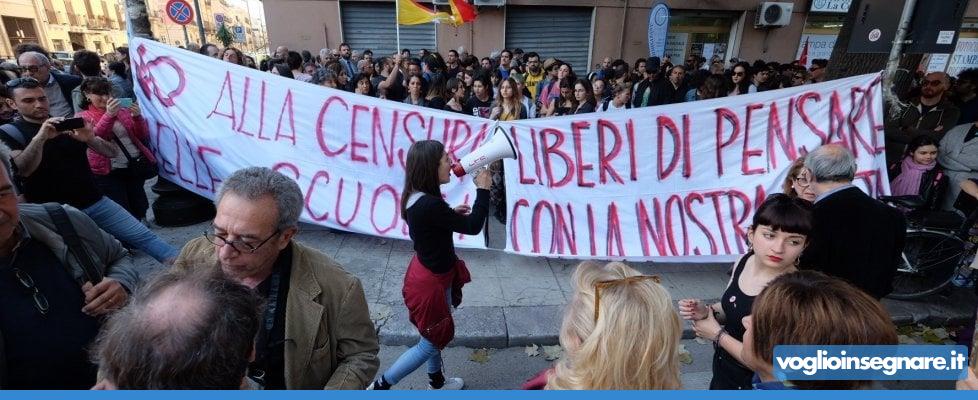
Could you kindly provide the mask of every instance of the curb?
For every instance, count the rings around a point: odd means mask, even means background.
[[[461,307],[454,312],[456,336],[449,346],[475,348],[504,348],[531,345],[556,345],[559,341],[558,337],[564,306],[534,306],[504,307],[482,306]],[[927,325],[963,325],[970,321],[975,312],[976,296],[968,289],[959,289],[945,296],[937,295],[916,301],[905,301],[885,299],[881,302],[889,313],[895,326],[920,323]],[[419,341],[418,332],[408,319],[407,312],[403,305],[395,306],[380,304],[371,304],[381,344],[391,346],[412,346]],[[692,339],[696,336],[689,324],[684,324],[682,339]]]

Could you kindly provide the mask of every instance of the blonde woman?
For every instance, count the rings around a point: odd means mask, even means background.
[[[673,307],[669,292],[658,283],[658,277],[644,275],[620,262],[614,262],[604,265],[586,262],[579,265],[572,278],[576,293],[566,309],[560,333],[560,342],[567,354],[558,362],[548,378],[546,389],[601,390],[665,390],[680,389],[681,385],[678,352],[681,330],[680,319]]]

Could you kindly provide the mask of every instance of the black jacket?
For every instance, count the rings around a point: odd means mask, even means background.
[[[802,268],[816,270],[848,281],[878,299],[884,297],[892,291],[891,281],[899,264],[905,241],[906,221],[900,212],[870,197],[857,187],[851,187],[832,194],[816,203],[814,209],[814,230],[809,236],[810,244],[803,253],[800,264]]]
[[[59,86],[65,98],[74,109],[72,94],[72,91],[82,83],[82,78],[68,74],[50,73]]]
[[[658,83],[659,89],[655,92],[655,96],[651,101],[651,105],[660,105],[680,103],[684,102],[686,93],[689,91],[689,87],[685,83],[681,83],[679,87],[675,87],[669,79],[664,79]]]

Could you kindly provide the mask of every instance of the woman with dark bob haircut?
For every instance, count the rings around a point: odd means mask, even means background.
[[[476,199],[472,206],[463,205],[452,208],[443,200],[440,186],[450,182],[451,162],[443,144],[433,140],[416,141],[409,149],[406,159],[405,183],[401,196],[400,211],[407,224],[416,254],[410,262],[404,280],[402,292],[410,320],[418,329],[421,337],[420,342],[402,354],[391,367],[368,386],[368,390],[387,390],[426,362],[430,389],[460,390],[464,387],[463,379],[455,377],[446,378],[443,373],[441,351],[454,337],[454,324],[450,309],[461,304],[462,286],[471,280],[464,262],[459,259],[454,250],[453,236],[456,232],[474,236],[482,230],[489,212],[489,188],[491,181],[489,173],[483,170],[473,179],[477,188]]]
[[[782,275],[771,281],[754,301],[751,315],[744,317],[742,323],[746,327],[740,359],[757,373],[754,385],[756,389],[782,389],[786,388],[843,390],[848,389],[873,389],[873,381],[801,381],[779,382],[774,378],[772,361],[775,345],[898,345],[897,333],[889,315],[878,301],[860,289],[842,280],[814,271],[798,271]]]
[[[698,299],[684,299],[679,302],[680,315],[685,319],[692,321],[696,335],[714,342],[713,378],[709,389],[732,390],[751,390],[752,370],[746,367],[741,357],[744,329],[741,320],[750,314],[753,301],[769,282],[781,275],[795,271],[802,252],[808,244],[808,235],[812,232],[813,205],[810,201],[781,194],[770,195],[755,212],[752,224],[747,233],[749,250],[736,264],[726,290],[720,297],[721,301],[710,305]]]

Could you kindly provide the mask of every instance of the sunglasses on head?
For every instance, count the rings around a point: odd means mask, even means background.
[[[23,88],[30,89],[40,87],[40,83],[36,79],[28,77],[24,77],[22,78],[18,78],[11,80],[6,83],[6,88],[11,89]]]

